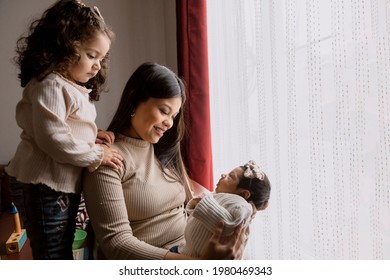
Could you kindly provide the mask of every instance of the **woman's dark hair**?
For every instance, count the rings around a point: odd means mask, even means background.
[[[184,184],[188,184],[185,179],[187,174],[184,166],[180,148],[180,143],[184,136],[185,130],[183,106],[186,99],[184,82],[171,70],[164,66],[150,62],[146,62],[139,66],[131,76],[128,81],[123,91],[121,99],[116,112],[107,130],[117,133],[126,133],[130,129],[132,114],[141,102],[145,102],[150,98],[154,98],[163,99],[181,97],[182,101],[181,109],[174,120],[173,126],[168,130],[164,134],[157,143],[153,144],[156,156],[160,163],[163,170],[166,168],[174,174],[175,179]]]
[[[17,56],[13,59],[20,68],[19,78],[22,87],[25,87],[30,80],[35,77],[40,80],[53,71],[56,71],[68,78],[68,72],[69,66],[76,62],[79,58],[77,52],[75,42],[86,42],[95,36],[99,32],[106,34],[110,40],[114,40],[114,33],[105,23],[99,12],[96,8],[91,8],[84,5],[75,0],[60,0],[54,4],[44,12],[41,18],[33,21],[30,26],[27,36],[23,36],[18,39],[16,48]],[[108,54],[101,63],[101,68],[97,75],[86,83],[81,85],[93,90],[90,93],[90,99],[97,101],[101,92],[106,89],[106,82],[108,66]]]
[[[239,182],[237,188],[241,188],[250,191],[250,196],[248,200],[248,202],[252,202],[255,206],[257,210],[261,210],[264,204],[268,202],[269,201],[271,188],[270,182],[268,178],[264,172],[263,174],[263,178],[261,179],[254,177],[256,178],[249,178],[242,176],[242,177]],[[243,166],[240,167],[244,170],[247,169]]]

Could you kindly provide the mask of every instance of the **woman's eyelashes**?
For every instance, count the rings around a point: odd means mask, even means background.
[[[170,112],[163,109],[160,109],[161,114],[167,116],[169,116]],[[175,119],[177,115],[178,114],[175,114],[171,116],[172,120],[176,120]]]
[[[160,112],[164,115],[168,115],[168,112],[163,109],[160,109]]]

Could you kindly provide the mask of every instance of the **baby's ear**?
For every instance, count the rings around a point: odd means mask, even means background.
[[[242,189],[240,192],[240,195],[246,200],[248,200],[250,198],[251,194],[249,190]]]

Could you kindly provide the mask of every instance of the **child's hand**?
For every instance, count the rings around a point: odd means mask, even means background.
[[[123,159],[121,155],[115,149],[111,148],[104,144],[99,145],[103,148],[103,159],[101,165],[103,165],[111,167],[115,169],[118,169],[122,167],[123,165],[122,163]]]
[[[113,144],[115,140],[115,136],[113,132],[109,131],[100,130],[99,128],[97,135],[97,137],[95,143],[98,144],[108,143],[109,144]]]

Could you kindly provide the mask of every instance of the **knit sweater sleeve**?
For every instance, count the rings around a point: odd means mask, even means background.
[[[249,203],[239,196],[232,194],[211,194],[204,197],[195,208],[192,214],[194,218],[198,219],[210,232],[214,232],[217,225],[222,219],[224,222],[224,228],[223,235],[227,236],[232,234],[237,226],[243,222],[245,227],[248,225],[250,217],[252,213],[252,208]],[[217,199],[214,197],[220,195]]]
[[[103,252],[108,259],[163,259],[169,250],[158,248],[140,240],[134,236],[130,222],[127,214],[127,210],[123,193],[121,179],[123,175],[123,170],[129,167],[125,167],[120,171],[116,171],[107,167],[102,166],[92,173],[85,173],[83,183],[86,205],[95,234]]]
[[[82,139],[74,138],[72,130],[66,121],[70,116],[73,111],[79,110],[78,106],[74,100],[72,94],[68,92],[65,87],[56,80],[45,80],[41,83],[36,84],[30,93],[31,97],[31,109],[34,138],[39,148],[44,151],[51,157],[58,162],[81,167],[86,167],[91,166],[95,168],[100,165],[103,155],[103,149],[94,143],[94,137],[89,142]],[[89,125],[95,125],[92,121]]]

